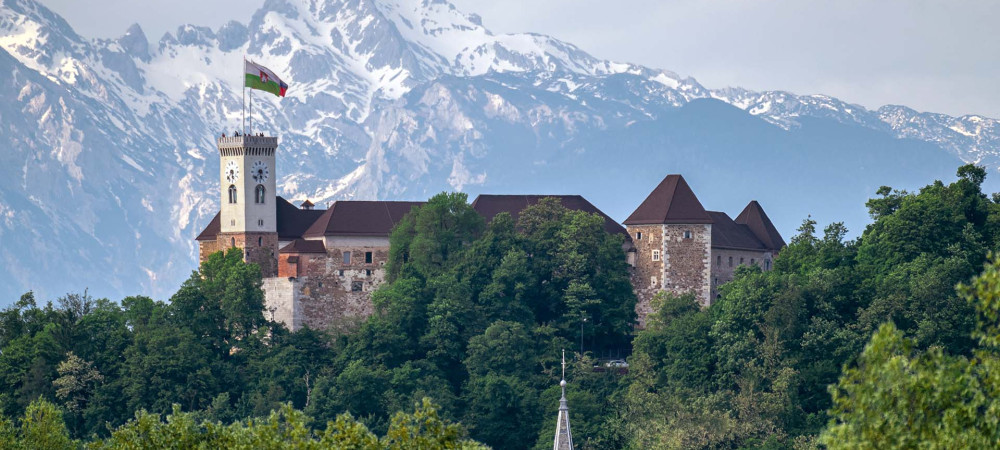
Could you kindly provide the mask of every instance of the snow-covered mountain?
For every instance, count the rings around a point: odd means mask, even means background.
[[[730,88],[713,90],[668,71],[597,59],[571,44],[538,34],[492,34],[475,14],[464,14],[444,0],[268,0],[247,24],[232,21],[216,30],[187,24],[152,44],[137,25],[115,40],[96,40],[78,36],[63,19],[32,0],[1,0],[0,15],[0,87],[0,135],[10,148],[0,153],[0,259],[6,269],[0,276],[0,305],[33,288],[46,298],[86,288],[111,298],[140,293],[166,297],[196,267],[194,237],[219,207],[214,137],[240,127],[243,55],[276,70],[291,87],[283,100],[259,92],[253,96],[253,129],[279,135],[279,187],[285,198],[323,203],[341,198],[422,199],[442,190],[481,192],[581,193],[614,217],[623,218],[666,173],[683,172],[708,207],[735,213],[752,197],[761,200],[783,233],[789,234],[807,213],[824,220],[844,220],[856,230],[864,224],[863,202],[881,183],[909,187],[951,174],[963,160],[1000,168],[1000,129],[996,120],[978,116],[949,117],[889,105],[874,111],[833,98]]]

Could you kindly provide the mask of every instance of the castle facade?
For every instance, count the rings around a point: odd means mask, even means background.
[[[212,253],[234,247],[242,250],[245,260],[261,266],[268,318],[285,324],[293,330],[306,326],[319,329],[346,327],[373,312],[369,294],[383,282],[391,230],[410,210],[424,202],[368,201],[336,201],[327,210],[317,209],[307,200],[296,206],[276,195],[275,170],[277,138],[261,136],[219,137],[218,142],[220,161],[220,210],[197,238],[201,262]],[[631,278],[637,297],[638,326],[644,326],[646,316],[652,311],[651,301],[656,292],[691,293],[706,307],[717,297],[719,285],[731,280],[738,265],[755,265],[770,271],[773,258],[785,243],[756,200],[749,203],[734,221],[724,212],[706,211],[681,175],[668,175],[621,225],[579,195],[479,195],[471,205],[488,223],[496,214],[507,212],[516,220],[522,210],[546,197],[555,197],[567,208],[602,215],[607,233],[623,234],[623,256],[631,267]]]

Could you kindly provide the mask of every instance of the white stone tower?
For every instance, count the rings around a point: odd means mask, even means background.
[[[259,264],[264,277],[276,276],[278,243],[276,212],[276,194],[275,167],[277,143],[277,137],[251,136],[219,137],[221,203],[219,239],[225,248],[234,247],[244,249],[244,260]]]

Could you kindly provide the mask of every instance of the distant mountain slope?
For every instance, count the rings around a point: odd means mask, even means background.
[[[282,101],[261,93],[254,96],[254,127],[280,136],[279,171],[281,195],[296,200],[308,198],[320,205],[338,198],[423,199],[442,190],[502,193],[579,193],[616,218],[623,219],[665,174],[683,172],[708,208],[737,213],[751,198],[759,199],[786,238],[808,213],[823,221],[844,220],[856,231],[865,223],[864,201],[881,184],[911,187],[951,175],[962,160],[1000,167],[1000,132],[996,120],[976,116],[952,117],[888,105],[874,112],[833,98],[731,88],[713,90],[668,71],[600,60],[570,44],[537,34],[492,34],[475,15],[465,15],[441,0],[268,0],[247,25],[233,21],[216,30],[187,25],[151,44],[137,25],[115,40],[92,40],[77,35],[62,18],[31,0],[3,0],[0,12],[0,82],[8,95],[0,97],[0,138],[11,146],[0,158],[0,256],[7,270],[0,274],[0,305],[33,288],[45,299],[89,287],[94,294],[116,298],[133,293],[168,296],[196,265],[193,238],[218,208],[214,136],[240,126],[240,64],[244,54],[278,71],[292,87]]]

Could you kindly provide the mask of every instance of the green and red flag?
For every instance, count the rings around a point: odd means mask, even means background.
[[[288,85],[284,82],[269,69],[261,65],[245,60],[245,86],[250,88],[268,92],[280,97],[284,97],[287,89]]]

